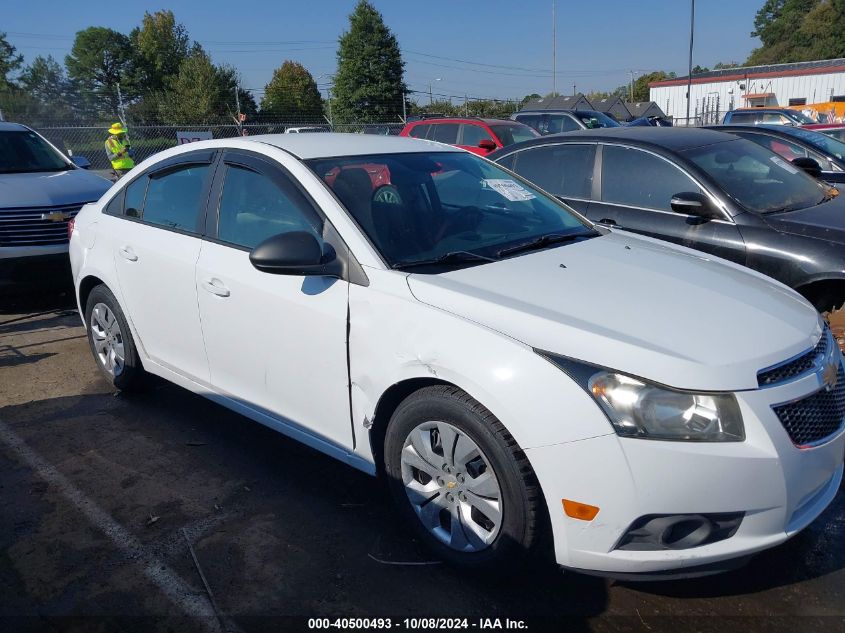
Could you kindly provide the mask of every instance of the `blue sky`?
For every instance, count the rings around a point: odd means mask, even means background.
[[[139,0],[133,2],[0,0],[1,30],[8,32],[8,39],[29,60],[40,53],[62,59],[70,49],[75,31],[94,25],[107,26],[126,33],[140,22],[143,12],[169,8],[218,63],[230,63],[240,70],[244,87],[255,89],[258,99],[274,68],[289,58],[305,64],[324,92],[336,67],[335,49],[338,35],[348,27],[347,17],[356,0],[222,2],[183,0],[169,4]],[[401,45],[406,63],[406,81],[411,89],[426,92],[431,82],[434,93],[453,97],[520,98],[533,92],[544,94],[552,90],[552,37],[551,0],[453,0],[439,3],[399,0],[373,0]],[[575,84],[579,92],[611,89],[629,80],[631,70],[640,72],[661,69],[686,74],[690,2],[682,0],[605,0],[601,2],[557,0],[557,90],[570,95]],[[750,36],[754,15],[764,0],[698,1],[694,63],[709,67],[720,61],[743,61],[759,42]]]

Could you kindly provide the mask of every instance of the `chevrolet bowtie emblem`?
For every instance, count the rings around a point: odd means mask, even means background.
[[[57,211],[52,211],[50,212],[44,213],[41,215],[41,219],[46,221],[57,222],[68,220],[71,216],[71,214],[67,212]]]
[[[456,482],[452,481],[450,481],[446,483],[447,487],[447,488],[452,489],[457,486]]]
[[[835,362],[830,362],[825,367],[822,374],[822,381],[827,391],[831,391],[836,385],[838,381],[838,364]]]

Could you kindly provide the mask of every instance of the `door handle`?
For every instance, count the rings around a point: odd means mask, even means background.
[[[230,291],[223,283],[223,282],[216,278],[213,278],[202,282],[202,287],[207,291],[217,296],[224,297],[230,296]]]
[[[138,260],[138,256],[130,246],[121,246],[119,249],[120,254],[127,260],[133,262]]]
[[[599,220],[598,219],[597,224],[617,228],[622,228],[614,219],[607,218],[603,218]]]

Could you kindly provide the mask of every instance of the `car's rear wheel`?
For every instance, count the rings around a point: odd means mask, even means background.
[[[90,347],[101,373],[117,389],[128,389],[137,384],[143,369],[130,331],[124,315],[115,297],[105,285],[98,285],[90,293],[86,304],[85,319]]]
[[[441,559],[465,567],[495,566],[528,553],[535,544],[543,506],[538,485],[525,455],[501,423],[484,407],[460,389],[448,386],[432,386],[414,393],[399,405],[390,422],[385,439],[385,467],[394,500],[418,534]]]

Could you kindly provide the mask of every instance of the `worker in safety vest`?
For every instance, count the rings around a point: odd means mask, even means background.
[[[126,128],[120,123],[114,123],[109,129],[109,137],[105,142],[105,148],[113,169],[118,178],[121,177],[135,166],[134,161],[130,154],[130,145],[126,135]]]

